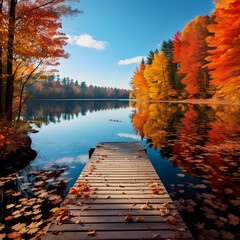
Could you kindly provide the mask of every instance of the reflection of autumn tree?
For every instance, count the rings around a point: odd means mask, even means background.
[[[239,110],[237,107],[229,106],[224,107],[220,106],[210,108],[206,106],[195,110],[193,106],[189,106],[189,109],[182,120],[183,126],[178,129],[178,139],[174,142],[172,162],[190,175],[196,177],[203,177],[209,179],[211,188],[215,190],[220,197],[226,196],[230,193],[239,194],[239,183],[235,180],[238,178],[238,174],[236,174],[235,169],[239,164],[238,159],[240,152],[240,146],[239,142],[240,138],[239,119]]]
[[[144,137],[144,133],[143,128],[148,118],[149,114],[149,109],[148,111],[149,103],[147,102],[136,102],[136,106],[135,104],[136,109],[134,113],[133,112],[132,120],[134,128],[134,129],[136,132],[138,134],[142,137]]]
[[[99,101],[101,100],[95,101],[68,101],[62,100],[60,101],[31,101],[27,102],[24,110],[23,118],[34,120],[41,120],[45,122],[45,124],[53,123],[58,122],[63,118],[65,120],[69,120],[80,114],[85,116],[87,112],[93,112],[98,111],[104,109],[108,109],[127,108],[129,103],[126,101]]]
[[[194,176],[198,176],[202,173],[201,169],[196,168],[192,168],[192,165],[197,164],[197,162],[195,162],[196,156],[200,156],[202,152],[200,144],[204,142],[204,139],[202,139],[202,134],[199,133],[200,129],[200,122],[199,117],[200,117],[199,113],[196,108],[195,110],[193,105],[189,105],[189,108],[187,112],[185,112],[184,117],[181,119],[183,126],[179,127],[178,132],[178,140],[174,141],[172,162],[177,166],[186,170],[189,174]]]
[[[237,166],[239,168],[240,142],[239,144],[240,136],[240,111],[238,107],[232,106],[214,106],[215,114],[215,120],[210,123],[210,129],[207,136],[207,141],[204,150],[207,154],[206,156],[208,164],[213,168],[211,182],[211,187],[218,190],[217,194],[228,194],[229,188],[235,196],[240,196],[239,177],[235,171]]]
[[[151,139],[152,141],[153,146],[155,149],[164,147],[166,143],[166,138],[168,134],[168,124],[170,119],[177,109],[178,108],[167,104],[160,104],[154,103],[149,105],[149,117],[147,122],[145,123],[144,128],[144,132],[146,137]]]
[[[162,148],[166,147],[166,143],[169,139],[173,138],[176,134],[174,129],[175,129],[174,125],[177,124],[177,115],[179,107],[176,105],[169,104],[157,103],[137,102],[135,107],[136,107],[132,120],[134,128],[138,134],[142,137],[144,136],[149,139],[149,143],[152,144],[155,149]]]

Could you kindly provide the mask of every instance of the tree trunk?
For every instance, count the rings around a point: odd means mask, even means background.
[[[3,66],[2,55],[3,50],[2,52],[2,46],[0,46],[0,120],[3,116],[3,69],[2,64]],[[2,19],[1,19],[3,4],[3,0],[0,0],[0,25],[2,25]]]
[[[12,113],[13,93],[14,88],[13,69],[13,48],[15,29],[15,12],[16,8],[17,0],[11,0],[11,2],[9,14],[9,18],[8,37],[7,56],[7,75],[6,92],[5,111],[6,116],[7,120],[12,121]]]

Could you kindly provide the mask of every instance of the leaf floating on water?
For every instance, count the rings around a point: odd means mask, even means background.
[[[194,224],[199,230],[205,229],[204,228],[205,223],[204,222],[202,223],[196,222],[198,223]]]
[[[226,194],[232,194],[233,192],[233,190],[229,188],[225,188],[224,191]]]
[[[9,209],[14,207],[16,205],[14,204],[10,204],[6,206],[6,209]]]
[[[19,223],[17,224],[13,226],[12,225],[12,229],[18,232],[27,225],[24,223],[20,224],[22,223]]]
[[[4,219],[6,220],[10,220],[14,218],[11,216],[9,216]]]
[[[0,231],[1,231],[5,228],[5,224],[1,224],[3,225],[0,225]],[[1,239],[1,238],[0,237],[0,239]]]
[[[185,177],[185,174],[179,174],[181,173],[177,174],[178,177]]]
[[[22,192],[18,192],[11,195],[15,196],[19,196],[22,195]]]
[[[6,236],[5,232],[4,234],[0,234],[0,239],[4,239]],[[0,186],[1,186],[1,185],[0,184]]]
[[[7,235],[9,239],[15,239],[21,236],[20,234],[16,232],[11,232],[13,233],[10,233]]]
[[[239,217],[234,215],[230,213],[229,215],[228,213],[229,223],[230,224],[236,226],[239,224],[239,219],[240,221]]]
[[[18,214],[14,215],[14,218],[18,218],[22,216],[22,214]]]

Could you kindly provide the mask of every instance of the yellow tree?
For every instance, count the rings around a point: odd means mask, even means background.
[[[164,52],[159,53],[159,52],[154,53],[154,58],[151,65],[147,65],[144,71],[144,76],[149,86],[149,95],[150,99],[157,99],[159,100],[164,99],[168,99],[173,97],[176,96],[176,92],[171,86],[169,78],[169,73],[168,69],[169,59],[165,56]]]
[[[142,100],[146,100],[149,99],[148,88],[148,84],[145,78],[144,77],[144,71],[145,67],[144,63],[141,63],[140,67],[135,70],[133,78],[133,85],[136,99]]]

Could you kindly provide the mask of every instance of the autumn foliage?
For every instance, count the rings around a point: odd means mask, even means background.
[[[148,84],[148,89],[149,99],[154,100],[170,99],[175,98],[182,99],[187,98],[216,98],[227,99],[240,102],[240,74],[239,70],[240,64],[239,60],[240,52],[240,26],[240,1],[236,0],[215,0],[216,7],[211,15],[198,16],[185,25],[181,33],[178,30],[173,36],[173,40],[167,43],[162,44],[161,51],[156,50],[154,55],[151,50],[148,58],[148,62],[144,70],[144,77]],[[137,82],[133,81],[132,86],[136,99],[140,100],[144,99],[141,95],[137,94]],[[171,58],[168,51],[166,51],[166,45],[171,50],[171,42],[173,46]],[[177,70],[173,72],[172,65],[177,62]],[[133,78],[139,73],[136,71]],[[183,85],[179,84],[180,81]]]
[[[149,98],[148,87],[148,83],[145,78],[144,76],[144,72],[145,66],[142,62],[140,66],[140,67],[135,69],[133,80],[133,84],[135,88],[135,96],[138,98],[143,99],[147,99]]]
[[[0,2],[0,63],[0,116],[12,121],[14,110],[20,112],[24,101],[25,93],[25,86],[30,82],[39,78],[43,70],[48,66],[55,66],[59,64],[58,60],[63,57],[67,59],[68,55],[63,48],[67,43],[67,39],[66,35],[60,32],[61,24],[61,20],[63,16],[72,15],[80,11],[74,9],[67,3],[75,0],[68,1],[62,0],[37,0],[33,1],[23,0],[10,0]],[[13,109],[15,104],[18,109]]]
[[[240,1],[236,0],[223,1],[224,4],[218,4],[214,12],[216,24],[212,24],[208,26],[209,31],[213,33],[213,36],[210,36],[206,39],[210,47],[214,48],[208,52],[211,54],[206,59],[210,62],[206,65],[210,71],[210,74],[212,78],[211,83],[215,85],[217,88],[216,96],[223,98],[240,101],[240,62],[239,58],[240,54],[240,17],[239,19],[240,11]]]

